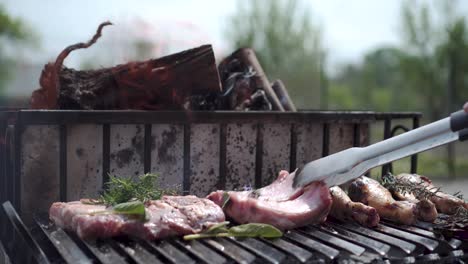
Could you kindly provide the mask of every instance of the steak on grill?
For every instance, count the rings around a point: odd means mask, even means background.
[[[365,226],[372,227],[377,226],[380,220],[380,216],[375,208],[368,206],[360,202],[353,202],[345,192],[338,186],[330,187],[330,192],[333,200],[332,209],[331,207],[330,215],[335,218],[341,220],[352,220],[360,224]]]
[[[352,182],[348,190],[348,195],[353,201],[360,202],[373,207],[378,211],[380,217],[391,220],[398,223],[407,224],[413,224],[418,220],[429,221],[433,221],[436,219],[430,219],[433,214],[433,212],[427,200],[423,200],[416,203],[405,201],[395,201],[390,192],[377,181],[362,175],[361,177]]]
[[[210,200],[193,196],[164,196],[159,200],[150,201],[145,204],[146,221],[142,221],[128,216],[115,214],[92,214],[106,210],[105,205],[96,205],[84,204],[78,201],[65,203],[59,202],[52,204],[49,213],[49,217],[57,226],[69,229],[74,231],[82,238],[97,238],[112,237],[124,235],[132,236],[151,240],[163,238],[170,236],[191,234],[198,233],[214,224],[222,222],[226,219],[221,208]]]
[[[300,189],[295,189],[291,186],[296,173],[290,173],[286,171],[281,171],[277,179],[271,184],[258,190],[244,191],[239,192],[233,191],[216,191],[207,196],[221,207],[224,204],[223,210],[227,215],[240,224],[249,223],[264,223],[273,225],[281,230],[291,229],[313,223],[320,223],[325,221],[331,207],[332,201],[328,187],[322,182],[314,182],[307,186]],[[225,193],[229,198],[225,204]]]

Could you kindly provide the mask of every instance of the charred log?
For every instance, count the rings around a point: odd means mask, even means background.
[[[111,23],[107,22],[100,25],[95,35],[89,42],[76,44],[66,48],[58,57],[55,64],[50,63],[45,66],[40,79],[40,88],[32,93],[31,107],[37,109],[82,109],[86,110],[97,109],[137,109],[146,110],[171,109],[175,110],[190,107],[191,96],[204,95],[212,93],[219,93],[221,89],[213,51],[211,45],[206,45],[160,58],[139,62],[132,62],[110,68],[85,71],[76,70],[64,67],[62,63],[71,51],[81,48],[86,48],[94,44],[101,35],[102,28]]]
[[[221,62],[218,68],[220,73],[220,77],[224,88],[222,100],[223,108],[231,109],[268,110],[275,110],[284,111],[284,109],[272,88],[260,64],[257,59],[253,50],[247,48],[243,48],[236,51]],[[258,102],[261,97],[266,99],[262,102]],[[270,104],[272,109],[267,109]],[[252,105],[253,99],[256,102]],[[256,92],[260,90],[263,92]]]

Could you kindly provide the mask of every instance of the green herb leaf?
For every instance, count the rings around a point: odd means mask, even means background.
[[[226,221],[214,225],[209,228],[205,231],[202,233],[207,234],[216,234],[228,232],[227,226],[229,223],[230,222]]]
[[[234,226],[229,229],[229,234],[236,237],[254,237],[273,238],[277,238],[282,236],[283,234],[280,230],[275,227],[271,225],[259,223],[251,223],[242,225],[236,226]]]
[[[280,230],[275,227],[271,225],[258,223],[253,223],[236,226],[226,229],[226,225],[230,222],[224,222],[213,226],[209,229],[202,233],[183,236],[184,240],[190,240],[203,238],[224,237],[251,237],[274,238],[280,238],[283,234]]]
[[[145,214],[145,207],[143,202],[139,201],[130,201],[132,202],[121,203],[114,206],[112,210],[116,213],[121,214],[135,215],[144,216]]]
[[[221,207],[223,210],[228,203],[230,199],[229,193],[227,192],[223,192],[223,202]]]

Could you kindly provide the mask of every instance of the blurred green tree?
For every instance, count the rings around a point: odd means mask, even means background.
[[[0,6],[0,96],[1,96],[8,82],[12,76],[15,63],[15,59],[7,55],[6,48],[11,45],[16,45],[23,42],[34,42],[34,36],[21,19],[11,17],[6,10],[1,4]]]
[[[252,0],[238,1],[238,7],[236,12],[231,18],[226,31],[226,36],[230,41],[233,48],[250,47],[254,49],[261,64],[271,81],[278,79],[283,80],[293,100],[298,108],[317,108],[320,104],[321,91],[326,82],[324,67],[326,55],[322,43],[321,28],[311,20],[312,14],[303,1],[295,0],[274,0],[270,1]]]

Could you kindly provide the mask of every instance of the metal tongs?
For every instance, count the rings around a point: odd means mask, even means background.
[[[294,179],[293,186],[297,188],[308,184],[314,181],[324,181],[329,187],[339,185],[361,176],[371,169],[405,157],[456,141],[457,140],[463,141],[468,139],[468,111],[461,110],[452,114],[448,117],[402,134],[374,144],[364,147],[355,147],[331,155],[308,163],[298,170]]]

